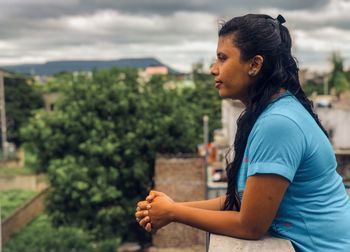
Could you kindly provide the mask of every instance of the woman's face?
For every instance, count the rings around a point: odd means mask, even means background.
[[[240,57],[240,50],[234,46],[233,41],[233,35],[228,35],[219,37],[217,49],[217,58],[216,62],[212,65],[211,69],[211,73],[215,76],[215,86],[219,91],[220,96],[223,98],[239,99],[244,103],[246,103],[248,95],[247,92],[249,86],[253,83],[253,79],[247,74],[251,69],[251,61],[244,62]]]

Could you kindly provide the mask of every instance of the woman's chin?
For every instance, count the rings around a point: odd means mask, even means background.
[[[233,98],[232,98],[232,94],[228,94],[227,92],[224,92],[224,90],[219,90],[219,96],[223,99],[235,99]]]

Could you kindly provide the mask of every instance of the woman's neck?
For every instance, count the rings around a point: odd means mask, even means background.
[[[283,88],[280,88],[279,92],[275,94],[271,97],[271,100],[273,100],[280,96],[281,95],[287,90]]]
[[[286,92],[286,89],[284,88],[280,88],[279,92],[271,96],[270,101],[274,100],[275,99],[281,95],[285,92]],[[247,102],[243,101],[242,102],[247,108]]]

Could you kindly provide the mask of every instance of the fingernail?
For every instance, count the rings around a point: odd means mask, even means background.
[[[143,212],[144,215],[148,215],[148,211],[146,210],[144,211]]]
[[[147,209],[151,209],[151,205],[149,203],[146,207]]]

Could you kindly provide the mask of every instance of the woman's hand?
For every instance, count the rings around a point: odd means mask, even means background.
[[[143,227],[146,231],[150,232],[152,231],[152,227],[150,222],[149,211],[148,211],[151,207],[151,206],[148,201],[142,201],[138,202],[135,214],[136,220],[142,228]]]
[[[153,228],[153,226],[151,223],[151,219],[149,215],[149,211],[152,207],[150,203],[157,197],[161,196],[166,198],[165,199],[170,203],[174,203],[174,201],[168,196],[164,193],[156,191],[151,191],[149,195],[147,196],[146,201],[142,201],[138,202],[135,215],[136,219],[139,223],[139,225],[143,227],[146,231],[150,232],[154,232],[158,229]]]
[[[151,207],[148,211],[148,215],[150,218],[151,225],[153,230],[155,231],[167,225],[173,221],[174,221],[173,212],[172,214],[172,209],[175,203],[174,202],[171,198],[164,194],[165,195],[158,195],[153,199],[151,203],[150,202]]]
[[[146,201],[150,203],[152,202],[154,198],[158,196],[162,196],[167,197],[170,202],[174,203],[174,201],[168,196],[164,193],[159,191],[156,191],[152,190],[146,198]]]

